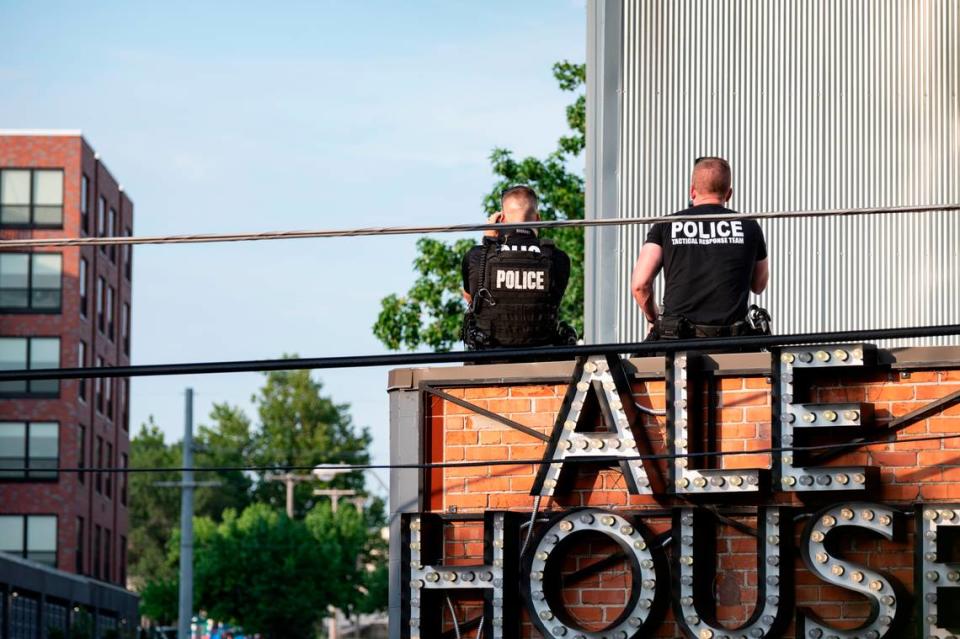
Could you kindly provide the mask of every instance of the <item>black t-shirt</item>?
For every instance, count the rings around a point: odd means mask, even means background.
[[[497,238],[485,237],[482,245],[477,245],[471,248],[465,255],[462,261],[461,270],[464,290],[474,296],[479,287],[480,275],[480,259],[487,247],[497,242]],[[551,258],[550,286],[551,302],[559,306],[567,286],[570,273],[570,260],[566,253],[553,246],[550,252]],[[518,229],[508,233],[504,240],[504,247],[508,250],[540,250],[540,243],[537,237],[530,229]]]
[[[744,319],[747,309],[754,264],[768,256],[761,227],[753,219],[731,221],[677,222],[656,223],[648,233],[646,241],[662,246],[665,283],[662,314],[685,317],[694,324],[729,325]],[[674,215],[730,214],[735,212],[719,205],[708,204],[695,206]]]

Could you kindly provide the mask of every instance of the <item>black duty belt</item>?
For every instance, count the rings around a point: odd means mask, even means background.
[[[715,325],[695,324],[683,317],[661,315],[655,323],[655,329],[660,339],[676,339],[730,337],[754,334],[754,330],[747,321],[742,320],[729,325]]]

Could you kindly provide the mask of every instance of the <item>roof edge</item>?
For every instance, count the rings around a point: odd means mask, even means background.
[[[78,129],[0,129],[0,136],[37,136],[82,137],[82,130]]]

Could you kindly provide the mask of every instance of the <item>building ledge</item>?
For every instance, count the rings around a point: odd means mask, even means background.
[[[480,385],[526,383],[532,384],[566,382],[574,374],[574,360],[562,361],[507,363],[461,366],[404,368],[390,370],[388,376],[388,391],[414,390],[424,383],[435,385]],[[895,370],[915,370],[937,368],[960,368],[960,346],[933,346],[929,347],[903,347],[879,351],[880,364]],[[718,354],[704,356],[705,367],[720,376],[765,376],[771,373],[771,355],[767,352],[754,353]],[[643,357],[627,359],[627,371],[632,373],[635,379],[663,378],[665,374],[664,357]]]

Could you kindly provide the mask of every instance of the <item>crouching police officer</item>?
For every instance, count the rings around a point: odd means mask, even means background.
[[[765,290],[769,277],[769,265],[763,232],[755,220],[744,220],[664,222],[655,224],[649,232],[633,270],[631,286],[633,296],[652,327],[646,340],[721,337],[769,333],[770,318],[766,311],[755,306],[748,307],[749,292],[759,294]],[[732,195],[730,165],[720,157],[704,157],[695,161],[690,187],[691,207],[674,215],[690,216],[735,213],[724,206]],[[665,279],[662,315],[653,299],[653,281],[662,267]]]
[[[570,268],[569,257],[549,240],[539,240],[533,229],[516,229],[503,232],[492,230],[486,231],[481,245],[474,246],[464,257],[462,264],[463,294],[469,306],[464,318],[462,339],[470,350],[506,347],[541,346],[576,343],[576,335],[571,328],[558,321],[558,310],[569,280]],[[539,220],[537,195],[530,187],[520,185],[506,189],[501,196],[501,211],[490,216],[489,223],[517,223]]]

